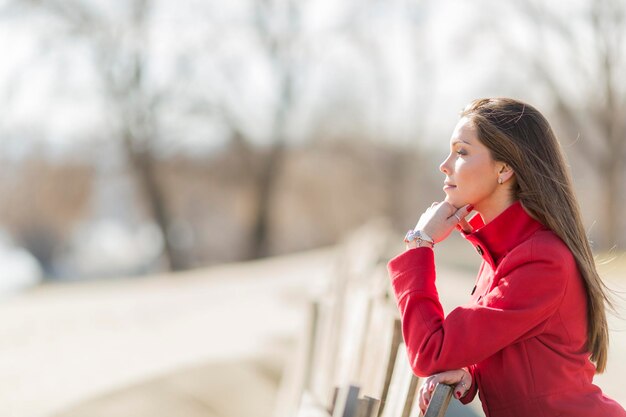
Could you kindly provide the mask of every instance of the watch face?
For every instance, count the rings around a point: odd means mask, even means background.
[[[419,246],[422,242],[426,242],[430,244],[431,248],[434,247],[434,242],[430,240],[425,239],[424,235],[421,231],[417,230],[409,230],[405,236],[404,240],[407,244],[408,243],[412,241],[417,241],[417,242]]]

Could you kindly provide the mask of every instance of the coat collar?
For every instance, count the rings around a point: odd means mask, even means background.
[[[461,233],[469,242],[473,244],[480,255],[495,269],[501,260],[506,254],[528,238],[537,231],[541,229],[545,229],[545,226],[530,216],[519,201],[516,201],[486,225],[479,214],[474,215],[468,222],[473,227],[473,231],[469,233],[461,231]]]

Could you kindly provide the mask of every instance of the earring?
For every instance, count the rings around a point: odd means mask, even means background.
[[[503,181],[501,177],[498,178],[498,183],[501,184],[503,184]]]

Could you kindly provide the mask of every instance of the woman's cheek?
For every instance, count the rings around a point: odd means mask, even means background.
[[[460,170],[462,174],[464,163],[462,159],[458,157],[455,163],[455,172],[458,176]]]

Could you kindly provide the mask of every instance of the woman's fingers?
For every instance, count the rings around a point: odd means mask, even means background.
[[[418,400],[420,408],[424,414],[426,409],[427,408],[431,398],[432,394],[432,388],[430,388],[435,386],[429,383],[437,376],[436,375],[428,377],[421,386],[419,390]]]
[[[467,233],[470,233],[473,229],[469,223],[465,218],[462,218],[460,222],[458,223],[457,227],[461,230]]]
[[[442,374],[438,374],[433,376],[428,383],[427,387],[429,396],[433,394],[432,393],[439,382],[439,376]]]
[[[472,381],[471,375],[465,370],[463,369],[459,371],[463,372],[461,378],[455,386],[455,396],[458,400],[465,395],[469,391]]]
[[[421,411],[424,413],[427,407],[426,399],[424,393],[422,389],[420,389],[418,397],[418,403]]]
[[[455,398],[459,399],[463,396],[464,396],[468,389],[469,388],[466,383],[462,380],[460,381],[454,385],[454,394]]]
[[[465,395],[469,389],[471,385],[471,376],[466,370],[462,369],[457,370],[449,371],[439,374],[438,382],[439,382],[455,386],[454,387],[454,392],[455,398],[459,399]]]
[[[441,202],[433,202],[429,208],[421,215],[414,229],[421,230],[433,239],[434,243],[440,242],[446,239],[455,227],[457,228],[462,227],[466,231],[471,231],[471,227],[464,219],[473,209],[472,205],[467,205],[459,209],[447,201]]]
[[[420,409],[424,413],[427,407],[427,402],[424,385],[423,384],[419,391],[418,400],[419,405]]]
[[[428,377],[423,384],[419,391],[419,404],[420,408],[424,413],[427,408],[435,388],[438,383],[442,383],[454,386],[454,392],[455,398],[459,399],[467,393],[472,382],[470,374],[464,369],[457,369],[459,370],[448,371]]]
[[[472,228],[466,219],[466,217],[473,209],[473,205],[467,205],[455,211],[449,218],[449,220],[456,224],[457,229],[461,230],[467,233],[471,232]]]
[[[468,214],[473,210],[473,205],[466,205],[457,210],[448,218],[452,220],[452,221],[459,222],[463,221]]]

